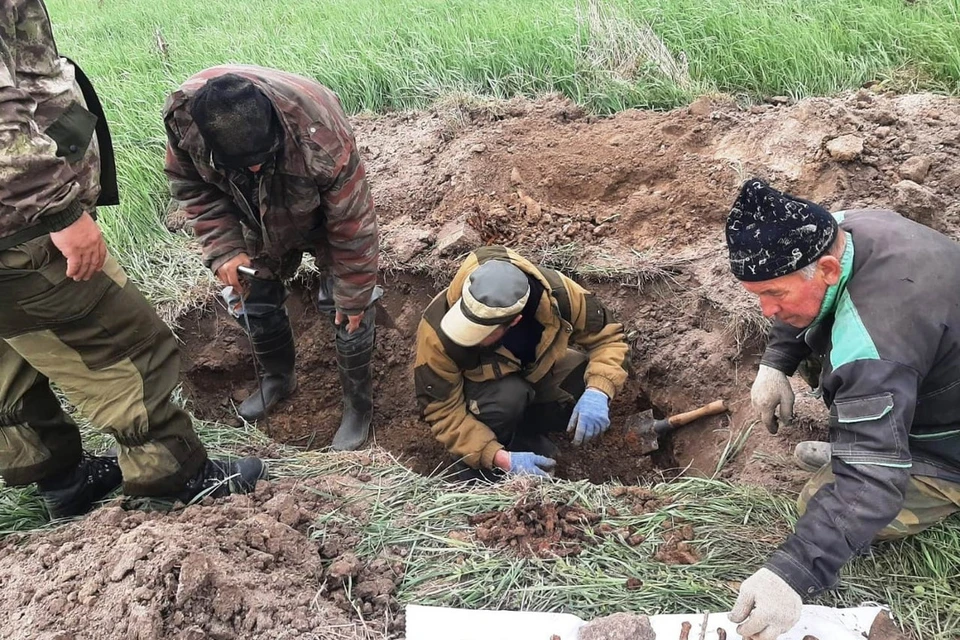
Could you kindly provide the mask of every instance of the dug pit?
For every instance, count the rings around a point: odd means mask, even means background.
[[[723,241],[723,222],[738,186],[746,176],[761,175],[779,187],[817,201],[832,209],[887,207],[957,237],[960,208],[955,192],[960,183],[960,108],[955,101],[930,95],[896,95],[863,89],[840,99],[807,99],[799,103],[743,105],[723,97],[704,98],[671,112],[628,111],[606,119],[589,116],[568,101],[552,98],[485,105],[463,104],[427,112],[355,119],[353,123],[377,204],[381,243],[380,261],[388,320],[381,318],[375,367],[375,442],[421,473],[434,473],[451,463],[418,417],[411,374],[415,332],[420,312],[449,279],[464,252],[483,244],[507,244],[532,260],[573,275],[598,294],[627,329],[636,374],[612,406],[613,426],[595,443],[575,449],[561,433],[558,475],[597,482],[676,474],[678,470],[797,489],[798,478],[785,462],[796,441],[825,436],[824,416],[816,401],[798,400],[798,427],[774,437],[757,427],[738,441],[753,422],[748,395],[766,327],[753,302],[730,276]],[[297,338],[300,390],[262,427],[278,440],[310,448],[328,446],[338,422],[340,397],[329,323],[314,312],[309,287],[295,291],[290,303]],[[235,420],[234,405],[253,389],[253,368],[245,338],[229,317],[209,309],[178,320],[184,345],[186,389],[200,418]],[[686,411],[718,399],[727,399],[731,413],[698,421],[664,441],[658,455],[638,456],[625,439],[623,419],[650,406],[668,414]],[[837,153],[838,140],[856,138],[855,155]]]
[[[437,292],[434,283],[422,276],[400,275],[385,282],[386,293],[377,321],[377,346],[374,362],[374,428],[370,443],[387,449],[405,464],[421,474],[443,473],[454,461],[434,439],[426,423],[420,420],[415,396],[412,370],[415,353],[415,335],[421,312]],[[341,394],[330,320],[315,310],[312,286],[296,283],[287,304],[296,337],[298,390],[258,426],[275,440],[307,449],[328,447],[341,417]],[[212,309],[181,320],[185,386],[194,414],[200,419],[239,424],[235,406],[257,387],[249,342],[244,332],[219,304]],[[634,375],[611,407],[613,427],[597,442],[574,448],[562,424],[552,437],[560,447],[557,476],[602,482],[614,479],[628,483],[676,468],[670,436],[661,439],[660,450],[651,455],[643,455],[640,442],[622,426],[627,415],[653,407],[645,390],[650,385]],[[606,297],[616,293],[618,287],[604,286],[601,293]],[[624,299],[628,317],[639,304]],[[715,426],[724,418],[713,418]]]

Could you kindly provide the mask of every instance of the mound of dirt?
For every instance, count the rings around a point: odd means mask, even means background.
[[[116,505],[99,509],[83,520],[41,536],[0,539],[0,639],[37,638],[44,640],[67,640],[87,638],[127,638],[135,640],[267,639],[299,638],[336,627],[348,630],[361,625],[357,611],[365,618],[394,619],[398,608],[393,596],[403,572],[400,558],[384,558],[365,565],[350,555],[338,556],[325,570],[325,557],[357,544],[355,533],[333,527],[324,532],[324,545],[309,537],[310,527],[319,514],[337,506],[322,506],[311,489],[329,491],[329,480],[266,483],[252,496],[232,496],[216,503],[195,505],[171,513],[127,511]],[[402,620],[395,620],[393,629],[402,629]]]
[[[490,547],[509,550],[521,557],[561,557],[578,555],[582,550],[582,545],[594,543],[596,534],[603,535],[610,532],[613,528],[600,526],[594,533],[593,526],[600,522],[601,516],[577,506],[561,505],[551,502],[526,500],[504,511],[495,510],[470,516],[468,520],[469,524],[476,527],[475,534],[477,539]],[[587,532],[586,527],[591,527],[591,533]]]

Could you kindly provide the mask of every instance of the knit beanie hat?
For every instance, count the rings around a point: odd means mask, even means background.
[[[838,224],[828,210],[814,203],[779,192],[757,177],[744,183],[727,219],[726,226],[726,238],[732,272],[738,280],[753,282],[769,280],[795,272],[815,262],[827,252],[838,234]]]
[[[190,108],[191,115],[204,140],[211,149],[216,164],[223,167],[238,169],[262,164],[272,158],[280,147],[282,130],[270,100],[253,82],[236,74],[229,73],[211,79],[194,94]]]

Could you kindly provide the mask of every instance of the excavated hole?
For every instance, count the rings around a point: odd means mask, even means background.
[[[420,315],[437,291],[427,277],[403,275],[388,283],[384,304],[390,318],[379,316],[374,381],[374,441],[419,473],[428,474],[446,468],[452,461],[418,417],[412,377],[416,330]],[[341,395],[336,367],[332,327],[313,309],[313,292],[309,286],[295,286],[287,304],[296,334],[298,389],[292,398],[281,404],[260,428],[277,441],[305,448],[327,447],[339,423]],[[234,407],[253,390],[255,377],[247,337],[218,304],[215,311],[196,312],[182,320],[179,335],[184,342],[183,359],[184,386],[196,417],[239,425]],[[669,437],[661,440],[661,449],[651,456],[640,456],[637,442],[626,437],[623,421],[630,414],[653,407],[642,382],[632,378],[611,408],[613,427],[597,442],[575,449],[564,432],[553,435],[561,449],[557,473],[560,477],[601,482],[613,479],[631,483],[677,467]]]

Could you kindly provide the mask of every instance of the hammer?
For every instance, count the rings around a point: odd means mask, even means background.
[[[724,400],[717,400],[697,409],[658,420],[653,417],[652,408],[626,418],[627,436],[636,438],[640,441],[641,456],[659,449],[658,437],[675,429],[690,423],[700,418],[724,413],[728,410]]]

